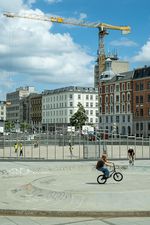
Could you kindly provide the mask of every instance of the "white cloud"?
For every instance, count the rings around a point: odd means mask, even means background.
[[[32,83],[41,83],[44,91],[44,84],[57,84],[61,86],[76,85],[93,86],[93,58],[86,53],[78,44],[74,43],[72,38],[69,33],[59,34],[61,33],[51,33],[51,27],[54,26],[52,23],[48,22],[25,19],[15,18],[7,18],[1,15],[0,22],[0,26],[4,28],[1,30],[0,43],[0,72],[2,77],[4,73],[1,73],[2,69],[6,73],[13,74],[13,79],[18,80],[22,75],[22,80],[30,80],[28,85],[32,85]],[[23,15],[23,13],[30,14],[44,14],[38,9],[34,11],[32,10],[20,10],[20,14]],[[16,82],[16,86],[22,86],[25,84],[17,84]],[[0,88],[2,88],[1,83]]]
[[[55,3],[62,2],[62,0],[45,0],[45,2],[48,2],[50,4]]]
[[[119,39],[121,40],[115,40],[110,42],[110,45],[115,46],[120,46],[133,47],[137,46],[137,43],[131,40],[124,38]]]
[[[4,1],[0,1],[0,9],[4,11],[15,11],[15,12],[19,10],[20,10],[20,9],[25,7],[25,3],[24,5],[23,0],[2,0]]]
[[[147,42],[141,49],[138,53],[138,54],[133,57],[132,59],[134,62],[138,62],[149,63],[150,65],[150,38]]]

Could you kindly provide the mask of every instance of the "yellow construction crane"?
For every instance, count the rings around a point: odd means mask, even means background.
[[[98,56],[99,70],[99,74],[100,74],[104,71],[105,67],[105,61],[106,55],[105,57],[104,42],[104,36],[108,34],[107,30],[119,30],[123,33],[121,34],[127,34],[131,32],[131,28],[128,26],[116,26],[104,23],[94,22],[88,22],[80,20],[78,20],[70,18],[55,17],[51,17],[40,15],[32,14],[22,15],[9,12],[5,12],[4,15],[7,17],[14,18],[18,17],[19,18],[31,19],[36,20],[47,21],[55,23],[60,23],[73,25],[86,27],[93,28],[98,28],[99,32],[98,33],[98,41],[99,39],[98,48]]]

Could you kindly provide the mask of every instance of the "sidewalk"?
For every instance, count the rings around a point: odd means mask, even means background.
[[[150,216],[150,181],[149,177],[150,171],[150,165],[149,161],[139,161],[137,160],[134,167],[128,167],[128,161],[118,161],[114,162],[122,169],[120,171],[124,174],[124,179],[118,183],[111,178],[103,185],[98,184],[96,180],[99,173],[95,169],[96,162],[87,162],[83,161],[79,162],[17,162],[0,162],[0,214],[6,216],[16,215],[37,216],[44,212],[41,216],[55,216],[72,217],[74,216],[88,218],[109,217],[113,217]],[[0,217],[0,219],[5,219],[5,217]]]

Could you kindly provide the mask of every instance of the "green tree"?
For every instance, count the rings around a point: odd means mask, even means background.
[[[14,122],[10,121],[5,121],[5,131],[7,132],[11,132],[13,128],[15,128]]]
[[[82,128],[83,124],[84,126],[87,120],[88,120],[88,116],[87,116],[84,108],[82,104],[80,103],[78,103],[78,108],[77,112],[73,114],[73,115],[70,119],[70,123],[71,125],[76,127],[77,128]]]
[[[28,131],[31,127],[31,125],[25,122],[21,122],[23,123],[20,123],[20,128],[23,132]]]

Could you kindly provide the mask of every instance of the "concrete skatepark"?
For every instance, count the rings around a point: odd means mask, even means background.
[[[149,180],[150,167],[149,160],[136,160],[135,165],[133,166],[128,166],[128,160],[123,161],[114,161],[117,166],[119,171],[123,174],[124,178],[121,182],[116,182],[111,178],[103,185],[98,184],[96,179],[99,173],[95,168],[96,161],[49,161],[45,162],[41,161],[34,162],[24,161],[1,161],[0,166],[0,200],[0,224],[8,224],[6,225],[17,224],[70,224],[74,223],[78,224],[112,224],[116,225],[121,224],[142,224],[140,225],[150,224],[150,178]]]

